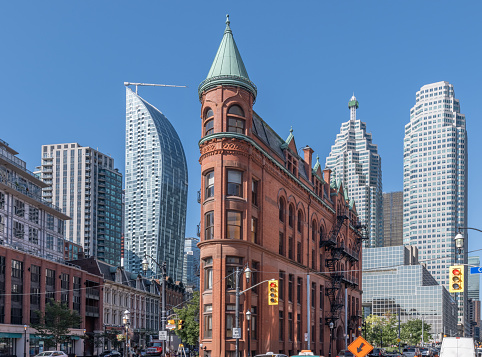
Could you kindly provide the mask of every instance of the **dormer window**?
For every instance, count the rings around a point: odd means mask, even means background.
[[[245,115],[243,110],[240,106],[236,105],[232,105],[228,110],[228,120],[227,131],[229,132],[233,132],[237,133],[244,134],[245,130],[245,118],[244,120]]]
[[[287,168],[293,175],[297,176],[298,168],[298,161],[289,153],[287,153]]]
[[[214,133],[214,114],[212,109],[208,108],[205,114],[204,118],[205,122],[204,127],[204,136],[206,136]]]

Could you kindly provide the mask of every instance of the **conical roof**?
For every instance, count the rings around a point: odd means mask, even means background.
[[[227,15],[226,24],[226,28],[220,45],[207,77],[200,85],[198,89],[199,97],[201,97],[203,92],[219,85],[232,85],[244,88],[252,93],[255,99],[257,94],[257,88],[250,80],[242,59],[233,37],[232,31],[230,27],[229,15]]]

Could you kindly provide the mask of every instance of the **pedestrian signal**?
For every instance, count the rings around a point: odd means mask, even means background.
[[[184,328],[183,323],[184,325],[184,320],[179,320],[178,323],[178,330],[182,330]]]
[[[464,267],[463,265],[459,265],[457,266],[452,266],[448,269],[450,269],[449,280],[449,292],[454,293],[459,293],[464,291]]]
[[[271,305],[278,305],[279,294],[278,285],[278,280],[269,280],[268,283],[269,288],[268,293],[268,304]]]

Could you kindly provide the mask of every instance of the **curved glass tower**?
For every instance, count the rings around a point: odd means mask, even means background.
[[[184,151],[180,140],[174,128],[165,116],[156,108],[147,102],[130,89],[126,88],[126,145],[125,220],[125,262],[127,270],[136,273],[142,273],[142,262],[146,253],[161,263],[165,261],[167,265],[167,273],[175,280],[182,280],[183,258],[187,201],[188,177],[187,166]],[[148,275],[160,276],[159,267],[148,257],[150,268]]]

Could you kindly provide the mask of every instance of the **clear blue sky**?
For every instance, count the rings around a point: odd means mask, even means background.
[[[311,145],[323,164],[342,122],[349,120],[348,101],[354,91],[360,103],[358,118],[365,121],[382,158],[383,188],[386,192],[402,190],[404,124],[409,122],[409,111],[415,101],[415,92],[425,84],[443,80],[452,83],[466,118],[469,140],[469,226],[482,228],[481,186],[477,182],[482,173],[480,154],[482,150],[481,62],[482,2],[478,1],[139,1],[63,1],[0,1],[1,89],[0,137],[17,150],[30,169],[40,164],[41,144],[75,142],[111,154],[120,170],[124,172],[125,100],[124,81],[186,85],[187,89],[157,88],[141,88],[139,94],[161,110],[173,124],[183,142],[189,169],[189,196],[186,235],[194,237],[200,210],[195,194],[200,185],[200,174],[198,142],[201,130],[197,86],[205,79],[222,37],[225,26],[225,15],[229,12],[234,36],[251,79],[259,87],[255,110],[284,138],[292,125],[298,146]],[[482,249],[482,234],[471,232],[468,250]]]

